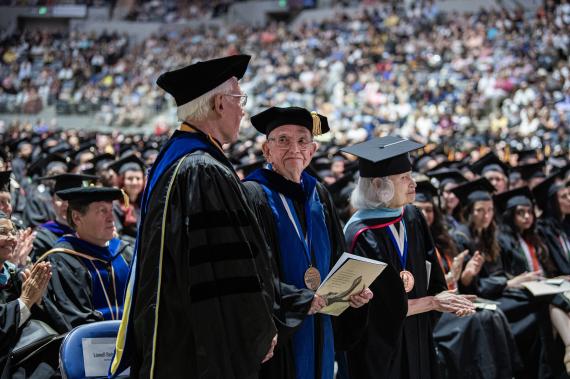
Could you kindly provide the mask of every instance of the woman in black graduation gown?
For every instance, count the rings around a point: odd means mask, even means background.
[[[118,174],[118,180],[119,186],[128,196],[129,202],[124,204],[116,202],[113,207],[118,235],[121,239],[134,245],[137,233],[137,229],[140,219],[140,205],[143,191],[145,184],[145,165],[135,154],[130,154],[118,160],[109,166]]]
[[[360,178],[351,199],[353,206],[358,210],[345,226],[345,237],[351,253],[386,262],[388,265],[371,287],[376,296],[368,304],[368,320],[365,332],[357,343],[347,353],[350,375],[354,378],[436,378],[440,376],[433,337],[433,326],[439,312],[453,312],[460,316],[472,314],[475,308],[470,300],[448,291],[444,276],[438,263],[429,229],[420,210],[410,204],[414,199],[416,186],[411,176],[411,165],[408,152],[419,149],[422,145],[395,137],[385,137],[372,140],[343,149],[345,152],[359,156]]]
[[[540,278],[540,272],[525,273],[512,277],[505,269],[498,240],[498,233],[492,196],[494,188],[487,179],[481,178],[455,188],[454,192],[458,198],[462,199],[463,213],[466,223],[463,228],[454,231],[453,236],[460,249],[468,249],[471,258],[464,268],[459,284],[460,292],[475,294],[479,297],[496,301],[498,306],[507,315],[524,367],[514,375],[518,378],[540,378],[547,377],[551,371],[546,362],[546,341],[548,337],[548,309],[547,304],[535,301],[528,292],[522,289],[522,283]]]
[[[537,230],[539,235],[546,245],[548,249],[549,255],[554,265],[554,271],[547,273],[551,276],[570,275],[570,237],[564,227],[564,220],[570,213],[570,190],[560,178],[558,173],[554,173],[549,176],[543,181],[533,188],[532,192],[537,202],[538,207],[542,210],[542,214],[537,223]]]
[[[459,226],[461,221],[459,199],[453,194],[452,189],[468,180],[463,176],[459,170],[445,168],[437,170],[431,171],[426,174],[428,177],[437,179],[440,182],[438,187],[441,194],[442,203],[441,205],[441,209],[445,217],[445,220],[451,230],[452,230]]]
[[[512,378],[514,369],[519,365],[514,338],[505,315],[499,310],[479,309],[475,314],[469,317],[458,317],[450,313],[443,314],[434,329],[434,338],[438,350],[444,376],[450,378],[460,377],[465,378]],[[445,274],[447,284],[449,289],[455,289],[463,268],[463,264],[467,251],[458,254],[455,244],[448,232],[442,216],[435,202],[438,193],[436,188],[428,181],[417,181],[415,205],[422,210],[434,239],[439,261]],[[494,359],[499,356],[503,359]]]
[[[21,272],[8,261],[11,257],[16,246],[16,236],[13,224],[5,213],[0,212],[0,376],[4,371],[11,378],[11,372],[17,370],[10,365],[9,358],[10,353],[18,341],[22,329],[31,315],[31,311],[40,300],[46,289],[51,276],[51,267],[48,262],[37,265],[30,271]],[[39,370],[47,374],[46,378],[55,372],[47,366]]]
[[[326,117],[297,107],[281,108],[273,107],[252,117],[251,122],[256,129],[268,137],[263,146],[264,155],[269,164],[267,168],[257,169],[245,179],[246,194],[256,213],[273,254],[272,260],[274,276],[275,302],[273,309],[275,323],[278,329],[278,341],[273,358],[262,366],[260,378],[330,379],[334,374],[334,342],[331,316],[316,313],[326,304],[315,292],[320,282],[344,250],[343,238],[339,219],[327,190],[305,171],[317,147],[311,138],[329,130]],[[366,303],[371,294],[367,288],[359,295],[354,295],[350,305],[356,308]],[[365,320],[360,321],[351,328],[356,330]],[[346,317],[352,310],[347,310],[341,317]]]

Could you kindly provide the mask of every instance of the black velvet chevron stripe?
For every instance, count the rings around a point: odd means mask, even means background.
[[[216,211],[210,211],[194,214],[189,217],[188,230],[190,231],[202,229],[221,227],[229,227],[241,226],[239,227],[247,226],[251,224],[250,220],[244,210],[240,209],[241,210],[230,211],[226,210]]]
[[[261,286],[258,277],[241,277],[239,278],[228,278],[194,285],[191,289],[191,299],[192,303],[195,303],[219,297],[244,293],[253,293],[261,291]]]
[[[193,248],[189,251],[190,259],[190,265],[194,266],[210,262],[215,262],[246,259],[252,259],[257,256],[258,250],[254,244],[250,245],[246,242],[241,241],[239,242],[210,245],[205,245]]]

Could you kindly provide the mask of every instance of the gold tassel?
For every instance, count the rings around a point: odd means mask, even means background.
[[[315,136],[320,135],[322,134],[321,125],[321,121],[319,116],[317,113],[317,112],[312,111],[311,114],[312,119],[313,123],[312,134]]]
[[[546,157],[550,157],[551,153],[551,145],[549,144],[547,144],[544,149],[544,154]]]
[[[503,161],[510,164],[511,155],[510,152],[510,145],[506,145],[504,150],[504,154]]]
[[[129,203],[129,198],[126,192],[122,189],[121,190],[123,196],[123,200],[125,208],[129,208],[130,202]]]

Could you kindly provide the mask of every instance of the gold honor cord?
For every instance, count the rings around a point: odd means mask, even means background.
[[[150,379],[154,379],[154,372],[156,360],[156,347],[158,324],[161,289],[163,259],[165,238],[166,222],[171,190],[180,167],[188,155],[186,155],[178,162],[167,189],[166,200],[164,207],[162,223],[161,238],[158,274],[158,283],[154,325],[152,349],[152,360],[150,372]]]
[[[321,135],[322,133],[321,125],[321,121],[319,116],[316,111],[312,111],[311,114],[313,126],[312,129],[312,134],[315,136]]]
[[[98,261],[107,264],[108,262],[102,259],[93,257],[73,250],[62,248],[55,248],[45,253],[40,257],[36,263],[38,263],[46,259],[50,255],[56,253],[62,253],[81,257],[89,260],[95,270],[97,275],[107,303],[111,316],[113,320],[119,319],[119,314],[115,284],[115,280],[113,268],[111,264],[111,278],[115,294],[116,314],[113,311],[112,305],[104,284],[103,280],[96,266],[93,261]]]

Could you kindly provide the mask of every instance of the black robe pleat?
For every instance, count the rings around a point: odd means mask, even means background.
[[[400,277],[401,265],[398,252],[394,246],[385,228],[367,230],[357,237],[353,253],[359,255],[388,263],[387,267],[371,287],[374,297],[369,304],[367,329],[360,340],[347,353],[350,375],[351,379],[378,378],[436,378],[440,377],[433,335],[433,328],[441,313],[429,312],[406,317],[408,309],[407,299],[415,299],[436,294],[447,289],[446,282],[437,258],[429,229],[421,212],[415,206],[409,205],[405,207],[404,217],[408,239],[408,255],[406,269],[414,275],[415,285],[411,292],[406,294]],[[349,225],[345,233],[347,245],[351,248],[355,234],[364,227],[391,222],[393,217],[360,221]],[[431,263],[430,279],[428,284],[426,261]]]
[[[162,265],[162,281],[158,314],[154,378],[210,378],[241,379],[256,378],[263,358],[268,351],[272,339],[277,332],[271,316],[272,284],[270,264],[266,259],[266,245],[254,215],[246,202],[241,184],[235,172],[206,153],[199,151],[187,156],[181,165],[173,184],[168,205],[166,203],[168,186],[176,165],[169,167],[159,178],[149,199],[149,207],[142,225],[139,243],[141,247],[137,260],[137,288],[132,319],[137,349],[132,357],[131,378],[148,378],[152,362],[156,306],[157,302],[159,257],[162,234],[163,210],[167,210],[166,227],[164,231],[164,253]]]

